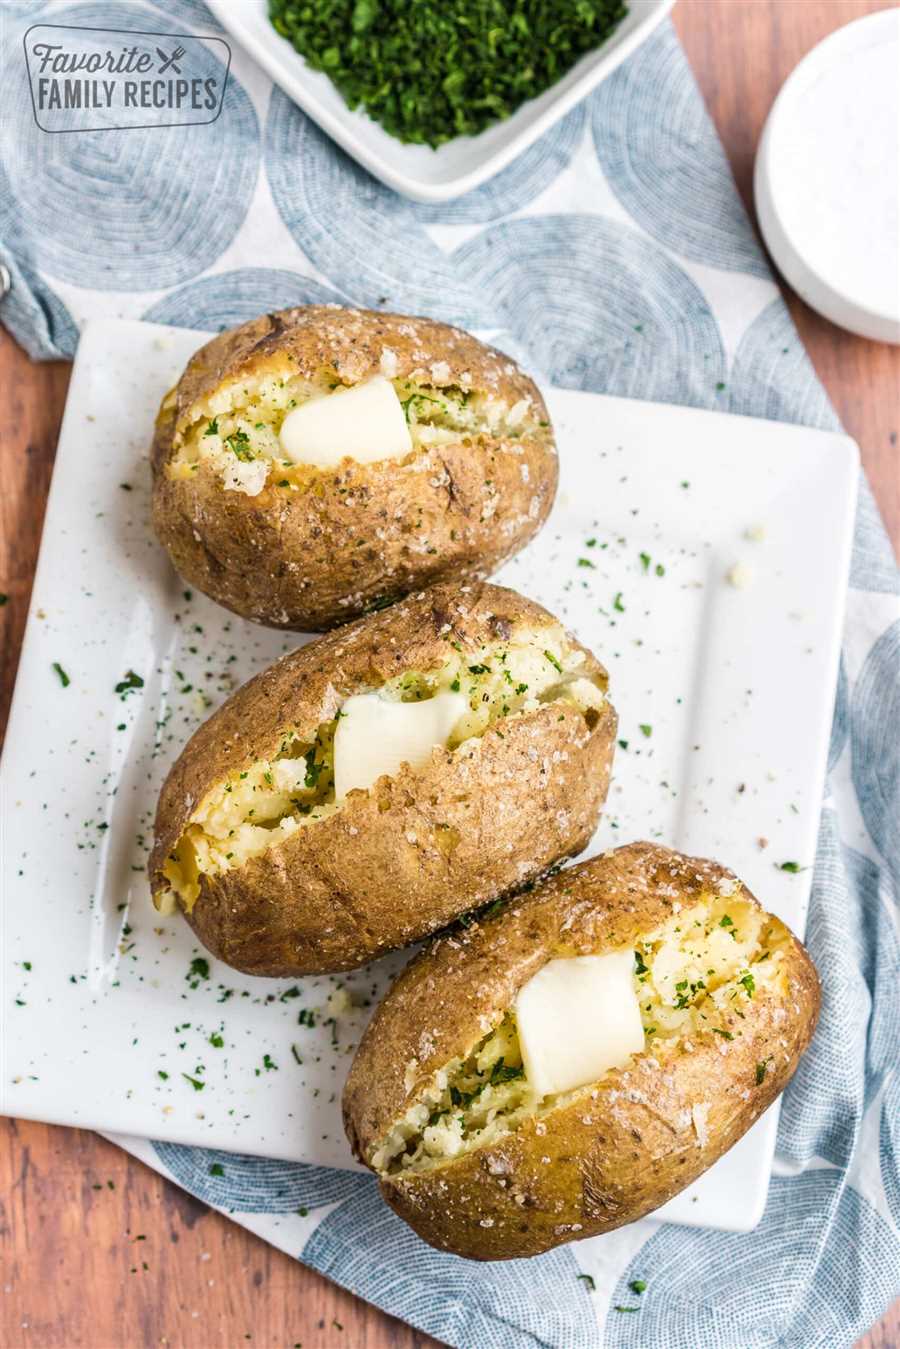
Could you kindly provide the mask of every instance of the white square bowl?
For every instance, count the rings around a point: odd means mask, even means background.
[[[326,74],[311,69],[286,38],[281,37],[268,19],[268,0],[206,0],[219,22],[295,103],[368,171],[401,194],[421,202],[443,202],[472,190],[505,167],[606,77],[660,24],[672,8],[675,0],[629,0],[629,13],[606,42],[580,59],[565,76],[538,97],[523,104],[511,117],[472,137],[457,137],[434,150],[427,146],[404,144],[363,113],[351,110]]]

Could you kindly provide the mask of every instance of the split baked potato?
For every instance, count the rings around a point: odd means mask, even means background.
[[[160,407],[152,451],[154,527],[180,575],[214,600],[243,616],[274,627],[315,631],[333,627],[438,580],[485,577],[535,535],[553,505],[559,468],[548,413],[535,383],[508,357],[461,330],[427,319],[319,304],[272,313],[216,336],[196,353]]]
[[[343,1105],[347,1133],[355,1155],[378,1175],[385,1199],[427,1242],[475,1260],[529,1256],[573,1239],[600,1234],[647,1215],[695,1179],[741,1137],[786,1086],[813,1033],[820,1003],[816,971],[801,943],[725,867],[638,842],[569,868],[472,923],[441,936],[414,960],[383,999],[363,1037],[346,1083]]]
[[[324,636],[282,658],[235,693],[194,735],[168,775],[159,800],[150,869],[153,900],[165,911],[178,904],[209,951],[238,969],[258,975],[286,976],[350,969],[435,931],[468,910],[532,881],[561,859],[583,850],[595,830],[608,785],[617,724],[604,669],[545,609],[510,590],[481,583],[440,585]]]

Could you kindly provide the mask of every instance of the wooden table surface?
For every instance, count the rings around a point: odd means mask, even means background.
[[[304,1348],[421,1349],[436,1342],[354,1298],[196,1201],[94,1134],[6,1120],[0,1122],[0,1231],[3,1296],[0,1300],[0,1343],[8,1349],[115,1349],[163,1345],[194,1349],[252,1344],[262,1349]],[[781,83],[804,53],[830,31],[865,13],[889,7],[891,0],[680,0],[673,16],[749,206],[753,156],[762,122]],[[6,408],[0,441],[0,590],[10,596],[0,613],[0,726],[5,724],[26,614],[68,374],[65,363],[33,365],[4,333],[0,337],[0,382]],[[849,433],[859,441],[866,470],[895,546],[900,538],[900,452],[896,446],[900,400],[900,351],[842,334],[791,297],[791,309],[812,359]],[[900,1346],[899,1303],[860,1343],[868,1349]]]

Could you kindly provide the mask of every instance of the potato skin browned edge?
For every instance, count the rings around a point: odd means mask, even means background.
[[[787,954],[788,984],[785,998],[757,990],[746,1020],[731,1042],[712,1034],[692,1037],[693,1052],[683,1051],[665,1073],[649,1053],[603,1079],[595,1099],[585,1096],[544,1116],[542,1134],[531,1120],[495,1142],[426,1173],[380,1177],[386,1202],[431,1245],[476,1260],[508,1259],[535,1254],[571,1240],[600,1234],[645,1216],[693,1181],[738,1140],[787,1085],[816,1027],[820,1000],[819,979],[804,946],[792,936]],[[476,1042],[513,1002],[519,989],[549,958],[627,946],[671,917],[676,902],[687,908],[706,889],[734,876],[725,867],[639,842],[567,869],[489,918],[435,940],[400,976],[376,1012],[361,1041],[345,1087],[343,1106],[346,1131],[356,1157],[370,1165],[372,1150],[434,1072]],[[693,1117],[693,1106],[703,1106],[700,1133]],[[756,1067],[767,1064],[761,1082]]]
[[[441,928],[456,917],[542,875],[559,859],[577,854],[592,836],[607,792],[616,731],[616,713],[609,703],[592,729],[573,704],[555,703],[497,725],[452,753],[436,749],[428,766],[381,779],[369,793],[351,793],[341,809],[221,876],[202,876],[200,895],[187,919],[211,953],[247,973],[280,977],[351,969]],[[194,735],[168,774],[158,804],[150,873],[154,896],[168,889],[162,868],[199,803],[214,784],[276,753],[286,734],[305,735],[332,718],[347,695],[382,684],[403,671],[439,668],[456,641],[465,651],[558,621],[538,605],[510,590],[482,583],[436,587],[321,638],[284,657],[239,690]],[[606,688],[607,674],[592,654],[568,637],[586,655],[580,671]]]
[[[540,528],[554,501],[559,467],[547,410],[536,384],[507,356],[459,329],[427,319],[321,305],[300,307],[269,314],[215,337],[194,355],[177,385],[174,402],[160,410],[151,452],[154,529],[182,577],[227,608],[266,625],[302,631],[324,630],[359,616],[386,597],[393,599],[439,580],[484,577],[524,546]],[[377,373],[386,348],[396,363],[396,376],[447,387],[464,382],[473,391],[489,391],[511,406],[530,397],[532,435],[520,441],[482,433],[459,443],[419,450],[408,462],[346,463],[334,471],[311,471],[307,490],[284,492],[271,482],[256,496],[224,489],[214,469],[205,463],[188,479],[169,479],[165,469],[174,452],[174,435],[196,401],[207,397],[224,381],[251,375],[276,359],[295,373],[312,378],[327,368],[348,385]],[[425,539],[429,548],[410,546]]]

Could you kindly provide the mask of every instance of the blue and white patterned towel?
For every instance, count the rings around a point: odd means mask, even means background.
[[[411,205],[366,176],[237,50],[221,117],[211,126],[47,136],[36,128],[18,53],[24,28],[39,21],[213,35],[220,30],[198,0],[96,0],[67,5],[5,0],[6,115],[0,128],[0,254],[14,281],[0,318],[33,355],[72,356],[80,323],[92,315],[135,317],[210,329],[241,322],[266,309],[325,300],[425,313],[490,333],[559,385],[836,428],[837,422],[792,326],[736,195],[726,162],[672,30],[664,28],[580,106],[492,182],[449,205]],[[900,1000],[900,580],[870,493],[862,483],[844,647],[808,933],[825,989],[820,1030],[784,1100],[775,1173],[763,1222],[751,1235],[730,1235],[644,1222],[590,1243],[495,1267],[471,1264],[426,1248],[380,1201],[373,1181],[361,1174],[231,1157],[224,1177],[210,1176],[210,1152],[121,1140],[151,1165],[246,1226],[381,1307],[457,1346],[620,1345],[684,1349],[851,1345],[900,1290]],[[648,1287],[638,1300],[627,1285],[638,1276]]]

